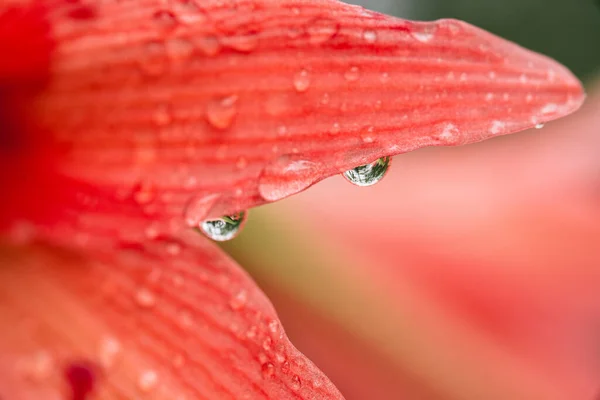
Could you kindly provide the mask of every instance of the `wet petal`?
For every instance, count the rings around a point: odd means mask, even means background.
[[[124,399],[139,398],[164,399],[243,398],[262,399],[339,399],[343,398],[322,373],[290,344],[270,303],[248,277],[214,245],[196,234],[178,239],[162,237],[143,245],[124,246],[114,251],[88,252],[85,258],[60,248],[33,243],[19,247],[3,244],[0,253],[0,322],[5,328],[0,335],[0,397],[28,400],[62,398],[84,399],[86,393],[93,391],[98,399]]]
[[[56,46],[50,67],[51,83],[31,110],[61,150],[56,168],[70,177],[117,192],[142,186],[163,195],[151,200],[158,216],[182,215],[194,195],[202,201],[208,196],[216,197],[195,218],[231,213],[294,194],[322,179],[385,156],[406,152],[423,146],[465,144],[516,131],[566,115],[579,107],[583,98],[580,84],[567,69],[554,62],[462,22],[449,20],[424,23],[401,20],[330,0],[313,1],[191,2],[155,2],[53,3],[49,18]]]

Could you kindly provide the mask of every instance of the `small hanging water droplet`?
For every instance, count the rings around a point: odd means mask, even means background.
[[[364,187],[374,185],[382,179],[386,173],[389,167],[391,161],[391,157],[383,157],[371,163],[357,167],[353,169],[346,171],[343,175],[347,180],[356,185]]]
[[[375,43],[377,39],[377,34],[375,31],[371,30],[365,30],[363,33],[363,39],[368,43]]]
[[[218,241],[227,241],[233,239],[240,231],[246,219],[247,212],[243,211],[230,216],[224,216],[220,218],[206,220],[200,224],[200,230],[207,236],[213,240]]]
[[[339,133],[341,128],[339,123],[335,122],[331,127],[329,132],[334,135]]]
[[[237,113],[237,106],[238,96],[232,95],[224,98],[214,99],[208,103],[206,111],[206,116],[209,123],[214,127],[221,130],[225,130],[231,126]]]
[[[309,72],[303,69],[295,75],[293,80],[294,88],[299,92],[304,92],[309,88],[310,84],[310,77]]]
[[[540,129],[544,128],[545,124],[543,123],[538,123],[535,125],[535,129]]]
[[[344,75],[345,79],[350,82],[353,82],[358,80],[360,75],[360,71],[358,67],[354,66],[353,65]]]
[[[142,288],[137,291],[135,295],[135,299],[137,303],[140,307],[146,308],[150,308],[154,306],[156,301],[154,294],[146,288]]]
[[[139,375],[138,382],[138,389],[144,392],[148,392],[155,388],[158,382],[158,376],[156,372],[152,370],[148,370]]]

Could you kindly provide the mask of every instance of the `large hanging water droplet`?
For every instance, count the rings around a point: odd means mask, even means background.
[[[387,171],[391,162],[391,158],[388,156],[380,158],[373,162],[368,164],[359,166],[353,169],[347,171],[342,175],[350,182],[358,186],[370,186],[376,184],[383,178]]]
[[[236,214],[229,216],[224,216],[219,218],[206,220],[200,224],[200,230],[207,236],[213,240],[218,241],[227,241],[233,239],[240,231],[246,219],[247,213],[245,210]]]

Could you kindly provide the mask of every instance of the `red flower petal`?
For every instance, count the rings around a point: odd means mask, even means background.
[[[580,83],[561,65],[462,22],[450,20],[422,23],[388,17],[335,1],[255,1],[239,2],[205,1],[165,2],[150,1],[54,4],[49,19],[57,46],[51,65],[52,83],[35,104],[35,119],[51,132],[63,158],[56,168],[70,177],[115,191],[129,190],[131,199],[139,189],[156,216],[181,215],[191,201],[191,220],[232,212],[288,196],[324,178],[385,155],[401,153],[425,146],[465,144],[527,128],[577,110],[583,99]],[[214,195],[212,202],[206,202],[206,195]]]
[[[343,398],[322,373],[289,343],[270,303],[246,275],[207,240],[193,235],[180,240],[161,238],[143,245],[96,253],[93,260],[82,259],[78,255],[39,245],[28,245],[21,248],[2,248],[0,252],[0,323],[5,328],[0,335],[0,398],[23,400],[65,398],[68,394],[83,397],[92,390],[101,399],[129,399],[133,398],[172,399],[339,399]]]

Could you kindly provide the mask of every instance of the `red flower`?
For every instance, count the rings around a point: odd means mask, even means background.
[[[0,65],[1,181],[0,226],[4,232],[0,263],[0,321],[5,328],[0,339],[0,397],[23,399],[51,398],[67,393],[77,400],[94,393],[101,398],[341,398],[331,382],[289,343],[270,304],[248,277],[194,228],[208,228],[201,222],[290,196],[327,177],[384,157],[432,145],[461,145],[521,130],[568,114],[579,107],[584,96],[579,82],[560,65],[462,22],[450,20],[422,23],[400,20],[329,0],[195,1],[22,1],[11,1],[0,9]]]

